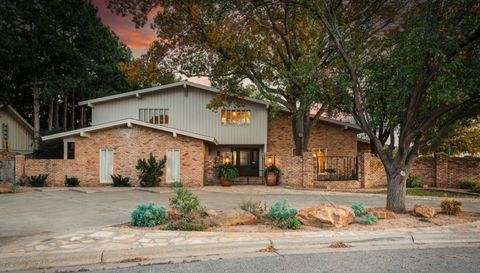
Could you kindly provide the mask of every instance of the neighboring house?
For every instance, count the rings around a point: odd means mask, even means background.
[[[240,176],[261,179],[265,162],[265,155],[280,157],[293,155],[293,138],[291,122],[286,113],[280,113],[269,119],[269,103],[251,98],[240,99],[232,106],[213,112],[206,107],[209,102],[220,91],[215,88],[184,81],[85,101],[78,103],[92,108],[92,126],[71,131],[45,136],[41,139],[47,141],[63,139],[65,160],[55,160],[56,167],[62,172],[51,174],[50,179],[62,182],[65,174],[78,177],[83,185],[98,185],[104,183],[111,183],[111,174],[119,174],[130,177],[135,184],[138,178],[135,166],[139,158],[146,158],[151,153],[158,157],[166,156],[167,162],[161,184],[179,181],[188,186],[201,186],[215,183],[214,170],[219,163],[219,158],[229,158],[238,168]],[[319,155],[356,157],[357,153],[357,135],[360,131],[357,125],[321,117],[318,125],[311,130],[310,145]],[[30,163],[45,166],[36,168],[48,171],[47,166],[41,160]],[[326,168],[325,159],[320,166]]]
[[[0,104],[0,153],[12,153],[27,154],[33,152],[33,138],[34,128],[17,112],[12,107],[8,105],[4,105]]]

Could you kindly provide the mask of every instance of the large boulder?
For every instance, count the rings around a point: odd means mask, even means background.
[[[373,208],[369,208],[366,213],[370,213],[376,216],[380,219],[395,219],[396,217],[394,212],[390,210],[388,210],[384,208],[375,207]]]
[[[221,211],[217,211],[216,214],[210,213],[208,220],[210,225],[221,226],[249,225],[256,223],[257,217],[249,212],[236,210],[234,208],[229,210]]]
[[[435,216],[436,214],[436,209],[432,207],[428,206],[420,205],[415,205],[413,211],[413,215],[416,216],[427,218],[431,218]]]
[[[344,227],[355,221],[355,216],[352,208],[347,207],[343,206],[335,206],[323,204],[322,205],[300,209],[295,217],[299,220],[306,225],[321,227],[328,226],[340,227]]]

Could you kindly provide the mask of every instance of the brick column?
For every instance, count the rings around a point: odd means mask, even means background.
[[[303,154],[303,158],[302,179],[302,186],[305,188],[313,188],[314,186],[315,175],[314,164],[314,160],[313,153],[311,152],[304,152]]]
[[[24,174],[25,162],[25,156],[23,155],[16,155],[15,158],[15,183],[19,182],[20,177]]]
[[[435,156],[435,187],[448,187],[449,183],[448,166],[448,156],[444,153],[436,153]]]
[[[369,153],[360,153],[357,157],[357,168],[358,180],[361,184],[361,188],[365,188],[366,186],[366,180],[368,172],[369,164],[368,164],[370,160],[371,154]]]

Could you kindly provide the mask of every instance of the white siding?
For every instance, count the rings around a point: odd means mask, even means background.
[[[192,132],[208,136],[214,137],[223,145],[231,144],[244,145],[252,144],[264,145],[267,137],[267,123],[268,113],[265,105],[244,101],[244,105],[238,107],[238,109],[245,109],[251,111],[251,124],[242,126],[226,125],[221,125],[221,111],[213,112],[205,107],[216,94],[210,92],[192,87],[188,87],[186,92],[183,87],[178,87],[168,90],[164,90],[146,95],[144,95],[140,98],[130,98],[95,104],[92,110],[92,125],[95,125],[127,118],[131,118],[138,119],[138,110],[141,108],[150,108],[169,109],[169,127]],[[233,105],[227,109],[236,109]]]
[[[0,109],[0,151],[3,151],[3,143],[4,141],[3,136],[1,133],[2,124],[8,124],[8,138],[10,146],[10,151],[21,153],[29,153],[33,151],[33,135],[21,124],[17,120],[12,117],[10,113],[3,110],[5,109]]]

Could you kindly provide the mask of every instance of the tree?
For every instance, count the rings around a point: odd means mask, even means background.
[[[463,123],[449,133],[447,138],[438,146],[433,146],[429,149],[422,153],[430,153],[440,151],[448,152],[449,154],[456,155],[468,154],[469,155],[480,155],[480,123],[478,120],[474,120],[470,122]]]
[[[155,40],[148,51],[139,58],[134,59],[128,62],[123,62],[119,64],[119,68],[125,76],[129,85],[134,88],[146,88],[162,84],[166,84],[176,82],[178,80],[166,63],[165,59],[167,56],[168,46],[162,44]]]
[[[480,110],[480,42],[480,6],[478,1],[362,1],[354,4],[337,1],[318,0],[309,3],[289,1],[290,5],[301,6],[308,10],[322,23],[344,64],[341,68],[350,80],[350,92],[353,103],[352,111],[360,126],[373,142],[386,171],[388,183],[387,208],[397,212],[405,212],[405,197],[406,179],[420,151],[442,141],[450,130],[463,120],[477,116]],[[354,16],[360,16],[366,20],[364,24],[348,26],[347,22]],[[363,33],[380,29],[374,39],[365,39]],[[389,136],[390,143],[386,148],[379,135],[384,134]],[[402,4],[402,9],[392,9],[391,4]]]
[[[335,77],[334,60],[331,56],[334,51],[320,23],[314,22],[308,13],[297,7],[265,1],[190,1],[144,1],[108,0],[108,6],[117,13],[123,15],[131,14],[137,24],[142,25],[146,22],[147,14],[156,8],[161,7],[154,19],[154,26],[160,41],[167,41],[171,49],[171,66],[186,76],[207,76],[213,84],[224,91],[208,105],[213,110],[234,103],[240,104],[237,97],[252,96],[271,101],[274,109],[282,108],[288,110],[291,117],[295,154],[301,154],[308,149],[310,129],[317,124],[320,117],[326,110],[333,111],[329,106],[333,101],[342,99],[335,90],[341,82]],[[311,115],[312,107],[322,105],[313,117]]]

